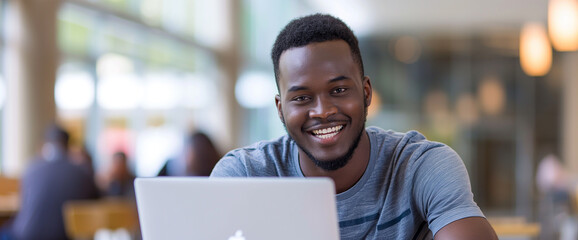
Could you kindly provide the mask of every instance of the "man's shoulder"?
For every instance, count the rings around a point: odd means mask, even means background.
[[[378,127],[372,127],[374,126],[365,128],[367,132],[372,137],[377,144],[399,145],[400,144],[432,144],[436,145],[441,144],[436,142],[430,141],[421,133],[415,130],[411,130],[406,132],[402,132],[391,130],[385,130]]]
[[[40,157],[35,157],[31,160],[30,160],[29,164],[25,171],[25,176],[30,176],[30,177],[38,175],[39,173],[46,172],[52,172],[51,168],[54,168],[52,167],[52,163],[47,161]]]
[[[393,155],[393,157],[409,160],[411,159],[415,160],[427,152],[434,152],[447,153],[448,151],[452,151],[450,147],[442,143],[429,140],[422,134],[416,130],[412,130],[405,132],[401,132],[390,130],[385,130],[375,127],[368,127],[367,131],[370,136],[372,146],[375,150],[374,154],[385,156]]]
[[[44,178],[50,176],[58,176],[62,175],[61,178],[65,179],[78,178],[79,176],[83,178],[89,178],[89,176],[83,176],[87,175],[82,167],[69,161],[68,159],[61,159],[54,161],[47,161],[41,158],[35,158],[32,162],[27,169],[25,173],[25,177],[32,178]]]

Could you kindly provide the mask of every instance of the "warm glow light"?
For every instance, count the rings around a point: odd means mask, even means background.
[[[453,115],[450,111],[449,104],[449,98],[447,93],[442,90],[436,89],[438,90],[432,90],[427,93],[423,100],[423,110],[425,114],[423,119],[427,120],[427,124],[431,127],[431,133],[436,136],[433,138],[446,139],[450,138],[455,134],[456,126],[455,121]]]
[[[416,62],[419,58],[421,54],[421,46],[418,39],[414,37],[408,36],[403,36],[398,38],[394,45],[394,52],[396,59],[404,63],[409,64]]]
[[[458,98],[456,102],[456,111],[459,121],[464,124],[470,126],[477,122],[479,118],[479,112],[477,103],[475,99],[472,94],[468,93],[462,93]]]
[[[370,119],[377,115],[380,111],[382,103],[381,101],[381,97],[379,96],[378,92],[374,90],[372,93],[371,105],[368,108],[368,114],[367,118]]]
[[[448,97],[446,93],[440,90],[433,90],[428,92],[424,99],[424,106],[423,104],[424,111],[427,115],[433,118],[438,119],[444,118],[445,116],[449,114],[449,102]]]
[[[522,28],[520,36],[520,61],[523,71],[530,76],[542,76],[548,73],[551,67],[552,61],[552,50],[546,32],[544,25],[539,23],[527,23]]]
[[[502,112],[505,106],[506,96],[504,88],[502,84],[497,77],[493,76],[488,76],[483,79],[478,89],[478,98],[481,105],[482,110],[486,113],[490,115],[496,115]]]
[[[555,49],[559,51],[573,51],[578,50],[578,0],[550,0],[548,11],[548,27],[551,41]]]

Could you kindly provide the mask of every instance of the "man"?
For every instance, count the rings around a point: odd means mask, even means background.
[[[93,199],[98,197],[98,192],[91,174],[80,166],[69,161],[68,152],[68,145],[69,137],[68,133],[58,126],[54,125],[46,131],[45,140],[40,157],[28,168],[22,179],[21,194],[21,205],[18,213],[3,239],[31,240],[36,239],[68,239],[65,231],[63,215],[63,205],[66,201],[80,199]]]
[[[335,183],[341,239],[448,239],[498,239],[493,230],[474,201],[465,167],[457,154],[444,144],[428,141],[419,132],[398,133],[373,127],[365,128],[367,109],[371,102],[372,87],[369,77],[365,76],[357,40],[350,29],[340,20],[328,15],[316,14],[293,20],[280,33],[272,49],[272,57],[279,94],[275,98],[279,116],[289,134],[273,141],[264,141],[245,148],[233,150],[223,157],[212,172],[212,176],[261,176],[330,177]]]

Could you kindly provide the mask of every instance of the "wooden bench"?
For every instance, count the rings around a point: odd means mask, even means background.
[[[112,199],[88,200],[81,200],[69,201],[65,203],[63,209],[64,213],[65,227],[68,236],[73,239],[92,239],[97,231],[101,229],[115,230],[121,228],[125,229],[135,236],[139,230],[138,217],[135,202],[131,200],[111,198]]]

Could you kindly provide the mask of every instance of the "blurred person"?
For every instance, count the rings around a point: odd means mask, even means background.
[[[168,160],[158,174],[158,176],[209,176],[213,168],[221,156],[210,138],[205,134],[201,132],[194,132],[187,136],[181,155],[176,158]]]
[[[553,154],[549,154],[540,160],[536,172],[536,183],[537,187],[540,192],[539,211],[539,217],[541,228],[540,235],[540,239],[558,239],[562,240],[573,239],[578,239],[578,232],[576,204],[576,196],[577,190],[575,181],[565,165]]]
[[[495,232],[473,199],[468,175],[462,159],[449,147],[441,143],[429,141],[421,134],[415,131],[404,133],[383,130],[376,127],[365,127],[368,107],[371,103],[372,87],[369,77],[364,75],[363,65],[357,39],[349,27],[339,19],[329,15],[316,14],[293,20],[278,35],[271,53],[273,62],[278,94],[275,99],[279,117],[288,134],[272,141],[262,141],[247,147],[231,151],[218,162],[211,174],[212,177],[254,177],[258,176],[299,177],[329,177],[335,184],[341,239],[457,239],[480,240],[497,239]]]
[[[117,151],[112,154],[111,161],[104,172],[97,177],[101,193],[108,201],[112,197],[114,201],[119,200],[127,201],[136,204],[136,199],[134,185],[135,175],[131,169],[128,155],[123,151]],[[136,230],[122,228],[114,229],[99,229],[95,234],[94,239],[114,239],[118,240],[125,239],[141,239],[139,226],[137,223]]]
[[[69,135],[64,129],[57,125],[52,125],[47,130],[45,136],[45,142],[42,147],[40,155],[29,166],[22,178],[21,187],[21,202],[19,211],[12,222],[4,228],[1,239],[31,240],[42,239],[48,240],[55,239],[68,239],[65,230],[63,218],[63,204],[70,200],[93,199],[98,198],[98,192],[92,176],[80,166],[71,162],[68,152]]]
[[[570,186],[569,174],[566,170],[566,168],[555,155],[549,154],[542,159],[539,163],[537,168],[536,177],[536,183],[539,190],[544,193],[551,192],[567,191]]]
[[[77,146],[71,148],[69,153],[71,162],[80,166],[87,171],[90,175],[94,176],[95,172],[94,173],[93,159],[91,155],[87,149],[86,146]]]
[[[112,160],[110,165],[107,171],[103,177],[103,181],[102,190],[103,194],[109,197],[124,197],[134,199],[134,182],[135,176],[130,170],[128,163],[128,159],[126,153],[120,151],[113,154]]]

